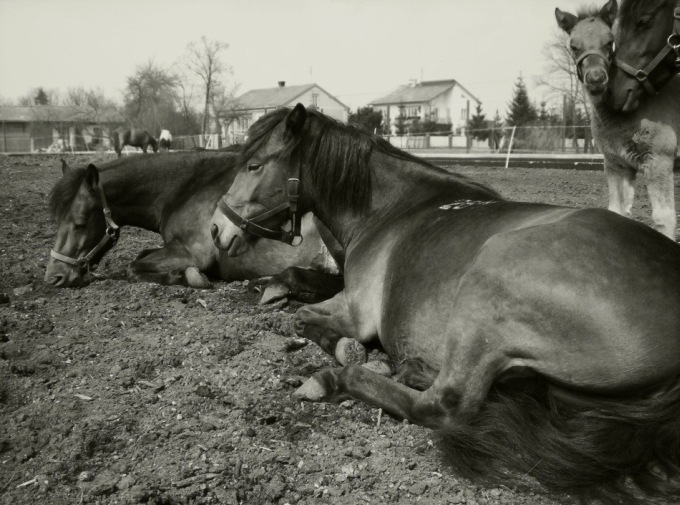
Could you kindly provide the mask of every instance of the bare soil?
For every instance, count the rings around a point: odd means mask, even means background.
[[[20,505],[37,503],[160,504],[318,504],[396,503],[453,504],[551,504],[572,502],[568,496],[470,482],[447,469],[429,430],[399,421],[356,401],[337,405],[300,403],[290,395],[312,372],[335,363],[314,345],[296,347],[291,328],[292,313],[301,305],[296,302],[258,307],[258,282],[216,282],[212,291],[127,282],[125,268],[141,249],[158,245],[160,237],[138,229],[124,229],[120,241],[99,268],[100,279],[83,289],[53,289],[42,283],[56,228],[46,209],[48,191],[61,175],[59,158],[47,156],[0,157],[0,504]],[[514,199],[577,206],[607,207],[606,183],[602,172],[534,169],[495,169],[452,167]],[[649,223],[650,207],[641,187],[634,217]],[[72,165],[109,160],[111,155],[66,158]]]

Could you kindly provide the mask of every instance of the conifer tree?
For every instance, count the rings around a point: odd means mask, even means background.
[[[507,124],[511,126],[525,126],[529,125],[537,120],[538,114],[535,107],[531,104],[521,73],[515,84],[514,94],[507,113]]]

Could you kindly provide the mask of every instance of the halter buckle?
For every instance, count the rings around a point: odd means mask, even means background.
[[[640,82],[646,81],[649,75],[646,71],[645,71],[641,69],[634,74],[634,77]]]

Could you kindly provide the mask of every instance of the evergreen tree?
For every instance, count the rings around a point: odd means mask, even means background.
[[[507,113],[507,123],[511,126],[527,126],[534,122],[538,119],[538,114],[535,107],[531,104],[521,73],[515,84],[514,94]]]
[[[478,104],[476,107],[475,114],[473,114],[468,123],[468,128],[472,137],[478,140],[485,140],[489,137],[489,132],[487,126],[487,121],[483,112],[481,104]]]
[[[39,87],[35,97],[34,101],[36,105],[48,105],[49,103],[49,99],[46,93],[42,87]]]
[[[383,120],[382,111],[374,111],[372,107],[368,106],[358,108],[357,112],[349,114],[348,123],[354,125],[361,127],[371,133],[382,133],[382,124]]]

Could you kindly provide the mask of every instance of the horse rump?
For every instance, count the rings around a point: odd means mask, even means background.
[[[524,486],[529,476],[550,491],[572,493],[585,500],[598,500],[604,503],[650,503],[657,499],[680,498],[680,380],[677,376],[673,381],[648,396],[636,398],[596,397],[569,392],[563,396],[555,386],[539,380],[514,380],[493,387],[479,415],[469,423],[440,430],[438,434],[443,445],[446,462],[465,477],[486,480],[493,479]],[[564,396],[578,399],[574,403],[564,400]]]

